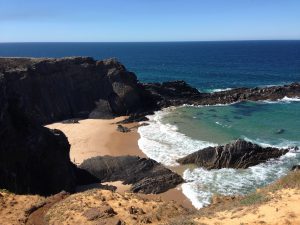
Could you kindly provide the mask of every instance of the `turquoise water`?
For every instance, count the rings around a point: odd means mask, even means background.
[[[163,118],[162,122],[177,126],[178,131],[194,139],[198,139],[219,144],[224,144],[229,142],[238,138],[247,138],[254,141],[262,143],[267,143],[271,145],[296,145],[300,140],[300,102],[285,102],[273,103],[259,102],[257,103],[251,102],[239,103],[226,106],[193,107],[189,106],[180,108],[168,114]]]
[[[245,194],[274,181],[289,172],[291,167],[300,163],[300,152],[293,147],[300,147],[300,99],[296,98],[292,99],[285,98],[276,102],[248,102],[217,106],[207,106],[197,107],[191,106],[173,107],[157,112],[153,116],[149,116],[151,125],[139,128],[139,132],[141,136],[139,143],[140,148],[150,157],[168,166],[177,166],[176,159],[180,158],[203,148],[220,144],[225,144],[240,138],[253,142],[265,147],[270,146],[281,148],[291,148],[287,154],[277,159],[272,159],[264,163],[245,169],[231,169],[207,170],[202,168],[188,169],[184,172],[183,176],[186,182],[182,186],[183,193],[190,199],[195,207],[200,208],[210,203],[210,200],[213,194],[233,195],[238,194]]]

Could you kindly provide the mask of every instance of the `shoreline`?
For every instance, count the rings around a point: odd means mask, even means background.
[[[138,146],[138,141],[140,137],[139,133],[137,131],[137,127],[138,123],[132,123],[124,125],[129,128],[133,128],[130,132],[124,133],[117,131],[117,127],[116,123],[127,117],[118,117],[113,119],[88,119],[80,120],[79,123],[54,123],[45,126],[48,128],[61,130],[66,135],[71,146],[70,151],[70,158],[72,162],[78,165],[82,163],[86,159],[97,156],[103,156],[107,155],[114,156],[121,156],[128,155],[137,156],[145,158],[148,158]],[[171,189],[164,193],[158,194],[136,194],[144,199],[154,200],[160,199],[164,201],[175,201],[186,208],[195,209],[191,202],[181,191],[181,184],[175,188]],[[119,181],[114,182],[107,182],[102,185],[112,185],[118,188],[116,192],[123,194],[130,191],[130,185],[124,185]],[[182,176],[183,168],[166,167]],[[96,185],[91,185],[90,188],[98,187]],[[82,190],[80,187],[78,190]]]

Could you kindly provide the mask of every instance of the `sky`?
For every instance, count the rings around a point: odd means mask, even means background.
[[[148,41],[202,41],[235,40],[300,40],[300,0],[115,0],[111,1],[103,0],[0,0],[0,42],[125,42]]]

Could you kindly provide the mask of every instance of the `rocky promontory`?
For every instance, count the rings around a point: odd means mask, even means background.
[[[281,149],[269,147],[264,148],[256,144],[239,139],[232,143],[227,144],[223,146],[211,147],[205,148],[180,159],[176,160],[182,164],[195,164],[200,167],[203,167],[209,169],[234,168],[247,168],[267,161],[268,159],[277,158],[287,153],[289,151],[286,149]]]

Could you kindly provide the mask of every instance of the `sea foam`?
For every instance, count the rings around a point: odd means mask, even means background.
[[[286,96],[281,99],[275,100],[277,101],[265,100],[261,102],[273,104],[282,103],[287,103],[296,102],[300,102],[300,98],[299,97],[295,97],[291,98]]]
[[[183,177],[186,181],[186,183],[182,185],[182,191],[191,201],[194,206],[198,209],[210,204],[211,197],[215,194],[228,195],[237,195],[246,194],[260,187],[268,184],[287,174],[292,166],[300,162],[300,154],[296,152],[290,152],[278,159],[274,159],[247,169],[227,169],[227,168],[216,170],[207,170],[203,168],[192,169],[188,169],[184,172]]]
[[[177,126],[169,124],[164,124],[162,121],[163,117],[167,115],[172,109],[168,108],[161,111],[155,112],[155,115],[148,116],[149,120],[149,126],[141,126],[138,130],[140,137],[138,144],[141,150],[149,157],[165,165],[170,166],[174,166],[179,165],[176,160],[200,149],[202,149],[211,146],[215,146],[216,144],[203,141],[199,140],[195,140],[177,131],[178,130]]]

